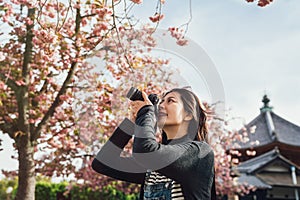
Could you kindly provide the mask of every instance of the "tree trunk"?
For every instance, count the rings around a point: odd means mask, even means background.
[[[26,23],[26,29],[27,33],[26,34],[25,51],[23,56],[22,73],[22,79],[25,84],[20,86],[16,92],[16,95],[18,107],[18,121],[17,125],[19,130],[15,137],[18,153],[19,168],[18,175],[18,187],[16,199],[19,200],[35,200],[35,183],[36,185],[35,174],[34,149],[34,146],[31,139],[30,129],[28,121],[29,117],[29,91],[31,71],[30,66],[31,61],[32,63],[33,42],[32,42],[34,35],[33,31],[34,29],[35,11],[35,7],[28,9],[27,17],[31,19],[33,23]]]
[[[18,188],[17,193],[16,200],[34,200],[35,198],[35,187],[36,183],[35,176],[35,166],[33,157],[34,153],[34,147],[31,141],[30,140],[29,134],[24,134],[20,136],[19,137],[17,141],[19,167],[19,171]]]

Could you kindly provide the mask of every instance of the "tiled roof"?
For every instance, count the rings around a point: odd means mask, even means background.
[[[258,116],[248,124],[245,126],[247,129],[249,141],[245,143],[240,142],[239,144],[241,149],[253,148],[266,145],[272,143],[276,141],[286,144],[294,146],[300,147],[300,127],[284,119],[271,111],[264,111],[266,112],[261,112],[259,116]],[[242,130],[239,130],[240,134],[244,134]],[[255,130],[256,130],[252,133],[251,130]]]
[[[279,154],[277,150],[275,149],[272,150],[266,153],[248,160],[239,164],[237,167],[237,170],[241,173],[245,173],[249,174],[265,165],[278,157]]]
[[[275,127],[275,131],[277,136],[277,140],[280,142],[291,145],[300,147],[300,127],[282,118],[274,113],[272,113],[272,117]]]

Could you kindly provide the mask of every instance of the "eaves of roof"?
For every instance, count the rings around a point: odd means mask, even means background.
[[[272,150],[267,152],[266,153],[248,160],[239,164],[236,168],[236,170],[240,173],[244,173],[251,174],[255,173],[259,171],[276,160],[280,160],[290,166],[295,166],[297,170],[300,170],[300,167],[280,154],[279,150],[275,148],[275,149]]]

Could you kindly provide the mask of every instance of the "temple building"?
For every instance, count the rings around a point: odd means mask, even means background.
[[[248,124],[238,133],[242,134],[246,131],[248,134],[249,140],[243,143],[239,143],[239,147],[234,149],[239,151],[240,155],[239,157],[240,164],[233,168],[238,178],[238,183],[246,183],[253,186],[257,189],[245,196],[240,196],[239,199],[246,200],[251,199],[256,200],[260,199],[275,200],[282,199],[299,200],[300,190],[300,127],[294,124],[274,113],[273,108],[268,105],[270,101],[265,94],[262,101],[264,104],[259,115]]]

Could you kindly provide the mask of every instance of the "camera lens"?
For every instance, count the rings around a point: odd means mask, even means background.
[[[144,100],[142,94],[143,93],[136,88],[135,87],[131,87],[126,96],[128,98],[133,101],[139,100],[143,101]]]
[[[131,100],[134,101],[139,100],[144,101],[144,99],[142,95],[142,92],[136,88],[135,87],[131,87],[129,91],[127,93],[126,97]],[[148,97],[150,101],[151,101],[153,105],[156,105],[159,101],[159,99],[157,95],[155,94],[150,94]]]

